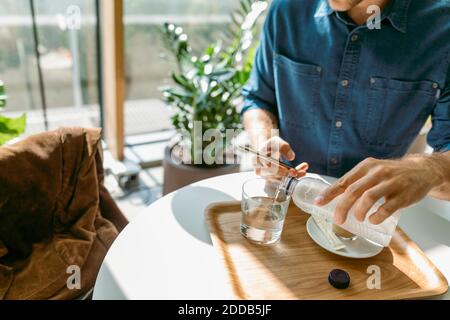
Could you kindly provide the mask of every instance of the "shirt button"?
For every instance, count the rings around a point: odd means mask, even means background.
[[[359,38],[358,35],[354,34],[356,35],[352,35],[351,40],[352,42],[356,42]]]
[[[436,83],[433,83],[433,88],[436,89],[440,86]]]
[[[343,80],[342,79],[341,84],[343,87],[347,87],[349,85],[349,81],[347,80]]]
[[[341,128],[343,124],[341,121],[337,121],[335,124],[336,128]]]
[[[317,72],[320,73],[321,73],[322,69],[321,67],[316,67]]]
[[[334,165],[338,164],[338,161],[336,157],[332,157],[330,160],[331,164]]]
[[[377,79],[371,78],[370,77],[370,82],[371,84],[375,84],[376,80]]]

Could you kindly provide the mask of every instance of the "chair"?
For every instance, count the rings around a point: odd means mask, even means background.
[[[99,129],[63,128],[55,131],[40,134],[26,138],[12,145],[0,147],[0,299],[73,299],[89,296],[95,281],[98,271],[110,245],[128,222],[104,186],[102,181],[104,177]],[[79,267],[80,277],[73,277],[72,271]],[[69,285],[74,280],[76,285]]]

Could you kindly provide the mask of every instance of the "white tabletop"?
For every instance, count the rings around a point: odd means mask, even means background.
[[[251,171],[204,180],[179,190],[160,199],[147,208],[123,230],[110,249],[103,263],[97,278],[93,299],[232,299],[231,293],[224,270],[220,264],[218,255],[212,244],[204,218],[204,210],[211,202],[241,200],[241,186],[244,181],[256,176]],[[405,210],[400,221],[400,226],[421,248],[450,282],[450,222],[431,211],[428,199],[411,208]],[[450,293],[448,292],[439,298],[450,299]]]

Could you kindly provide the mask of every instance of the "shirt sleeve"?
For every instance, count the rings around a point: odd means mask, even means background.
[[[273,68],[273,35],[277,30],[273,30],[272,23],[275,5],[272,5],[267,16],[262,33],[260,45],[257,51],[249,80],[242,92],[244,100],[243,107],[241,111],[241,116],[247,111],[254,109],[264,109],[270,112],[277,117],[277,110],[274,85]]]
[[[428,144],[433,148],[435,152],[445,152],[450,151],[450,81],[447,81],[446,87],[442,92],[439,98],[434,110],[432,114],[432,128],[428,135]],[[450,80],[450,75],[447,80]]]

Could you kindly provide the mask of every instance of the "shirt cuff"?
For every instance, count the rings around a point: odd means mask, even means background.
[[[277,112],[275,108],[272,105],[262,101],[246,100],[242,109],[240,113],[242,117],[244,113],[251,110],[256,109],[260,109],[268,111],[277,117]]]
[[[441,147],[434,150],[436,152],[442,153],[450,151],[450,144],[446,144],[448,145],[445,145]]]

